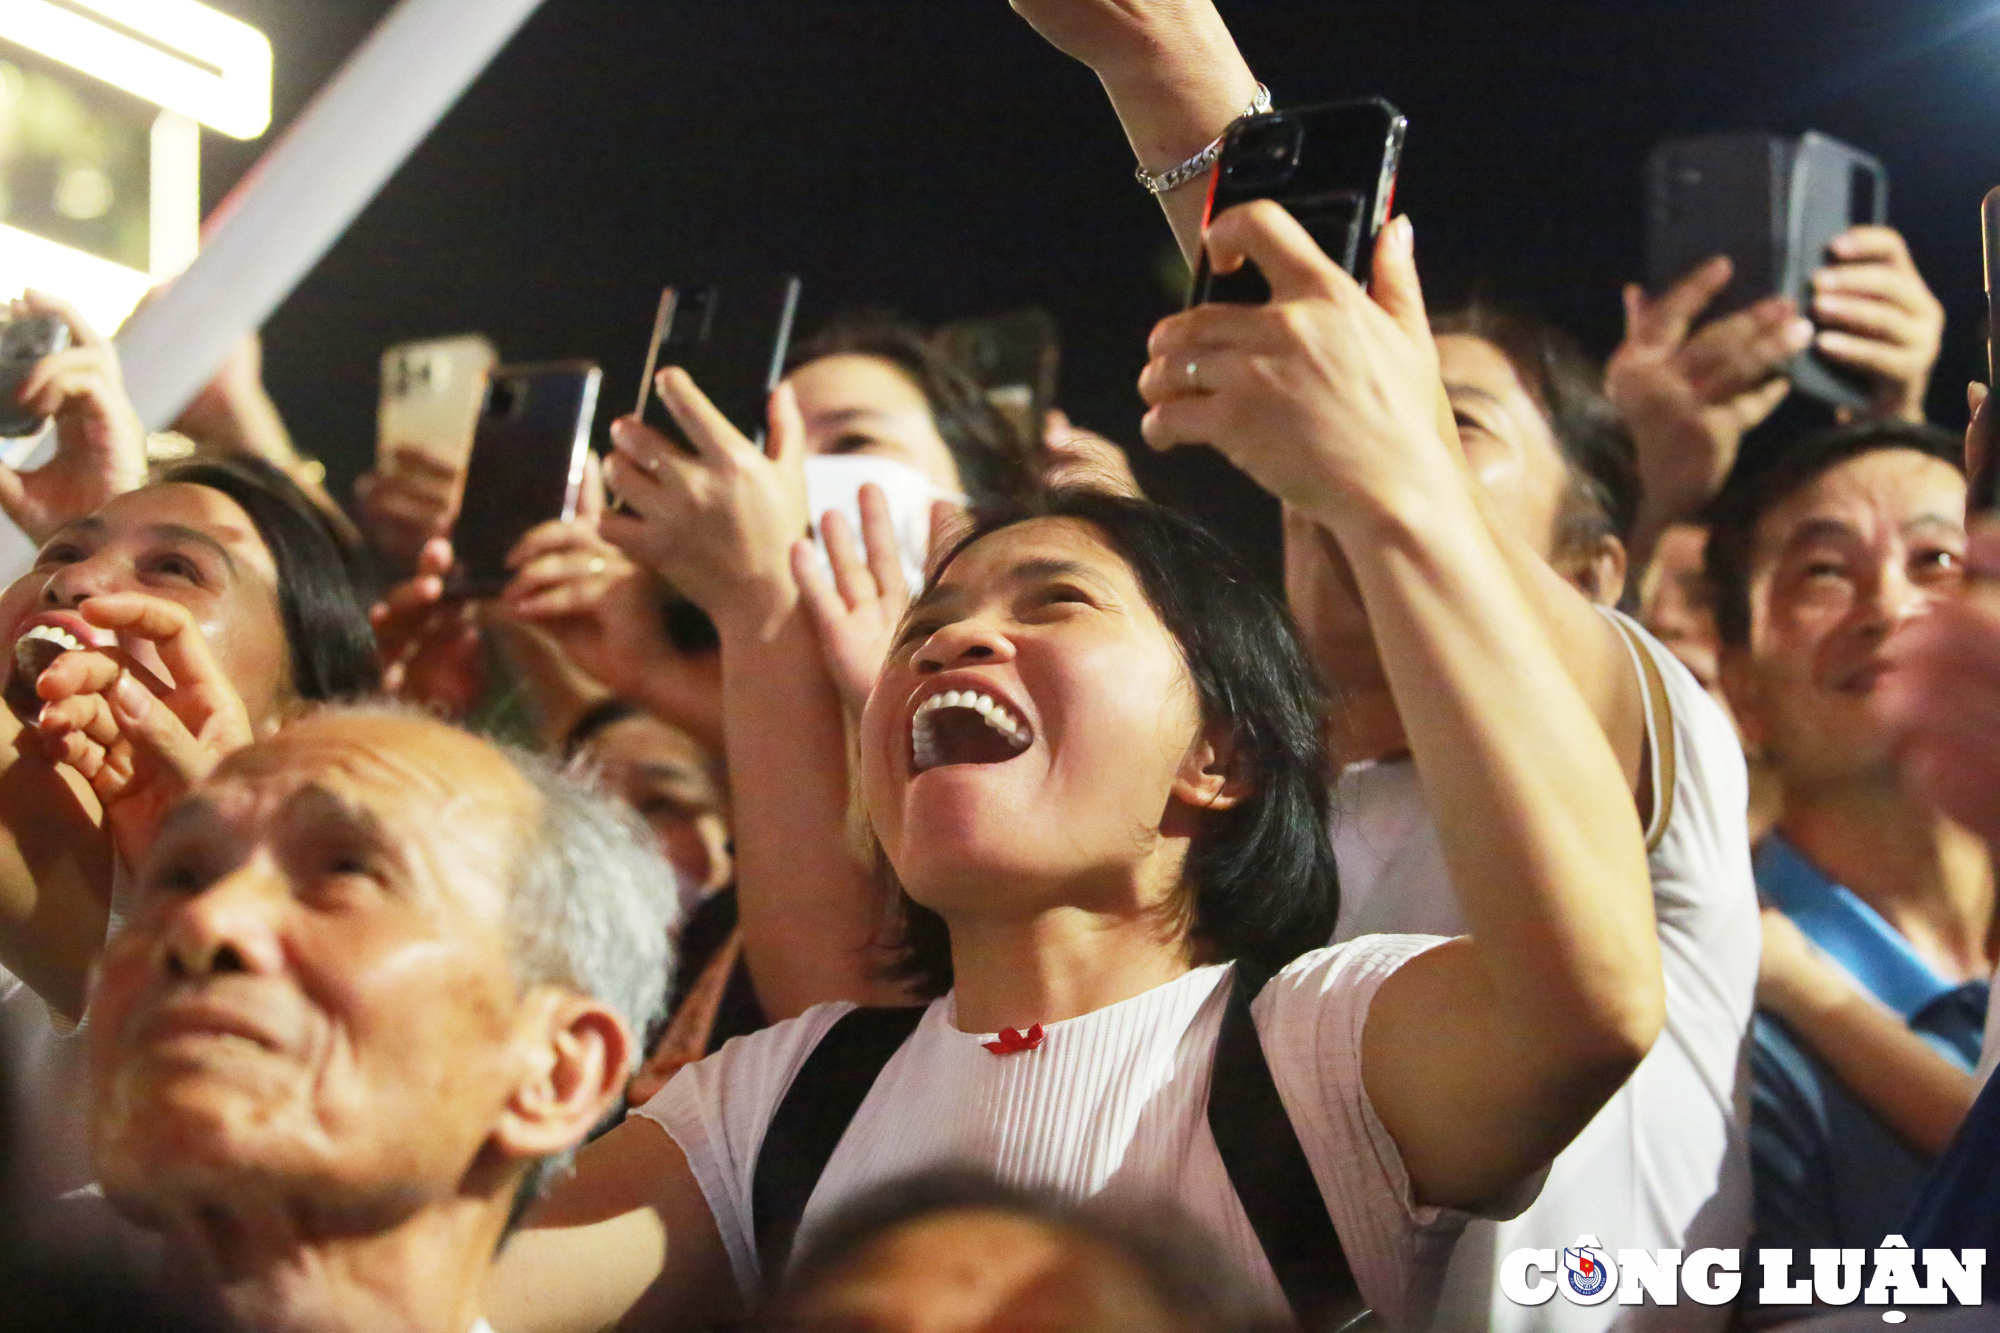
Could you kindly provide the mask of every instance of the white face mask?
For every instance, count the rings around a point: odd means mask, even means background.
[[[825,513],[836,510],[845,517],[857,542],[861,541],[859,494],[864,484],[875,484],[885,494],[908,587],[913,596],[921,581],[928,547],[932,504],[940,500],[962,505],[965,497],[940,488],[916,468],[891,459],[863,454],[808,456],[804,461],[808,506],[822,563],[826,560],[822,523]]]

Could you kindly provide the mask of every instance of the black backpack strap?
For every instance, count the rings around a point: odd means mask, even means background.
[[[1365,1306],[1330,1214],[1271,1074],[1251,1012],[1251,1002],[1269,979],[1270,972],[1238,959],[1214,1056],[1207,1113],[1211,1132],[1231,1182],[1293,1312],[1306,1327],[1346,1326]]]
[[[804,1062],[778,1106],[766,1130],[753,1172],[752,1217],[764,1285],[774,1290],[782,1280],[800,1218],[827,1163],[884,1066],[914,1030],[927,1010],[920,1007],[858,1008],[843,1016],[828,1030]]]

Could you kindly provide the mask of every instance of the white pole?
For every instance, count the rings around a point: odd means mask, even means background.
[[[132,317],[116,338],[130,395],[149,428],[164,428],[195,395],[238,341],[271,315],[533,11],[541,0],[401,0],[217,211],[202,253],[167,291]]]

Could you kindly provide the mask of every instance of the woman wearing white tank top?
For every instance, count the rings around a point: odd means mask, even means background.
[[[941,993],[868,1091],[805,1206],[802,1242],[830,1205],[888,1176],[947,1160],[1067,1194],[1169,1195],[1210,1226],[1278,1300],[1201,1117],[1232,959],[1280,964],[1326,927],[1328,869],[1317,699],[1284,615],[1199,528],[1139,502],[1068,493],[982,522],[945,557],[899,628],[858,730],[859,806],[905,901],[902,938],[913,975]],[[1254,259],[1277,292],[1270,307],[1202,308],[1163,323],[1141,384],[1156,447],[1209,439],[1346,547],[1394,689],[1410,702],[1410,740],[1473,931],[1469,938],[1380,937],[1300,953],[1257,997],[1251,1012],[1271,1073],[1363,1295],[1392,1327],[1422,1324],[1451,1238],[1467,1213],[1520,1207],[1545,1164],[1623,1081],[1657,1035],[1663,999],[1642,834],[1616,758],[1478,519],[1467,479],[1444,436],[1407,223],[1392,224],[1379,251],[1371,299],[1277,208],[1251,204],[1219,218],[1209,240],[1218,265]],[[506,1333],[601,1327],[631,1312],[681,1327],[730,1316],[762,1285],[749,1195],[766,1126],[808,1053],[848,1006],[827,1005],[743,1039],[684,1071],[643,1110],[593,1146],[501,1258],[490,1308]],[[840,593],[806,578],[823,639],[837,639],[867,570],[848,560]],[[727,669],[732,637],[769,632],[771,599],[718,617]],[[683,410],[711,460],[752,448],[700,410]]]

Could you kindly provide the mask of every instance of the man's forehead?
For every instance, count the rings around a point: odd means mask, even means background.
[[[1959,470],[1941,459],[1908,448],[1873,451],[1835,464],[1772,506],[1759,523],[1758,547],[1771,554],[1798,535],[1844,527],[1862,531],[1900,532],[1917,525],[1963,529],[1966,482]]]
[[[438,724],[393,717],[309,719],[294,724],[274,738],[236,753],[219,768],[211,784],[219,797],[224,793],[281,801],[306,790],[325,794],[342,805],[371,811],[386,822],[426,821],[449,815],[488,811],[511,821],[533,805],[533,791],[500,753],[482,741]]]

